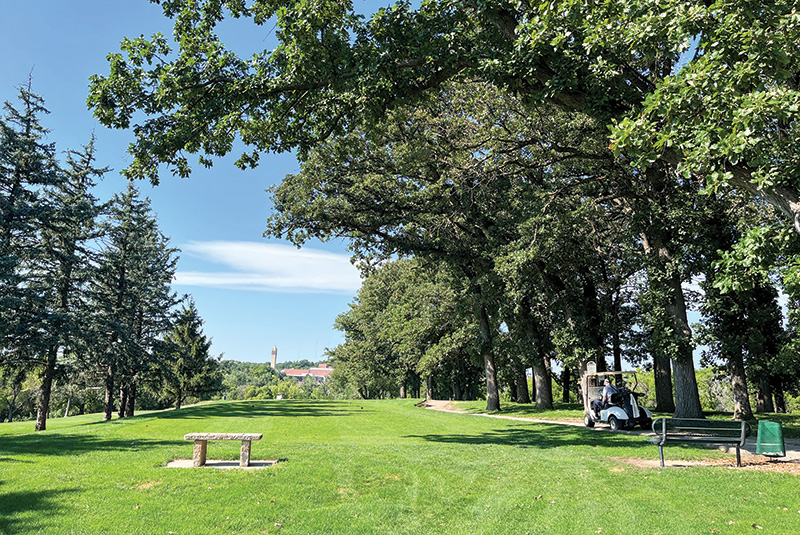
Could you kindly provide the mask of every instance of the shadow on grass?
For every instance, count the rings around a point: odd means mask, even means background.
[[[7,535],[19,533],[28,533],[44,529],[40,532],[47,532],[44,523],[62,510],[60,494],[76,492],[80,489],[60,489],[58,490],[28,491],[3,493],[3,497],[0,501],[0,532]]]
[[[481,434],[459,434],[445,435],[441,434],[413,435],[406,438],[420,438],[426,441],[449,444],[509,446],[523,448],[550,449],[567,446],[592,446],[612,448],[618,447],[633,448],[655,448],[642,437],[606,432],[587,432],[583,429],[564,426],[550,425],[533,428],[519,428],[497,429]]]
[[[99,438],[92,436],[49,432],[45,435],[39,434],[20,435],[4,437],[0,444],[0,454],[27,454],[57,456],[75,455],[86,452],[105,451],[136,451],[158,447],[180,445],[185,445],[187,441],[165,440],[154,440],[139,438],[134,440],[108,439]],[[6,458],[7,461],[20,462],[15,459]]]
[[[224,418],[228,417],[237,418],[288,417],[322,417],[345,416],[351,415],[356,412],[366,412],[367,410],[359,407],[320,401],[298,401],[294,400],[266,401],[253,400],[242,402],[220,403],[190,407],[178,410],[165,411],[154,415],[161,419],[181,419]],[[153,417],[152,413],[147,417]]]

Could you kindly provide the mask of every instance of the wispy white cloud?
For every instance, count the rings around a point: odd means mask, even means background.
[[[181,246],[183,253],[211,263],[227,266],[228,270],[219,270],[207,272],[193,271],[180,271],[176,273],[174,285],[197,286],[253,291],[293,293],[355,293],[361,284],[358,270],[350,263],[349,256],[307,248],[299,249],[286,245],[252,242],[213,241],[209,242],[194,242]]]

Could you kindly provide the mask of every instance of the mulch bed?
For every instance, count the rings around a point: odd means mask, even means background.
[[[678,467],[701,466],[716,466],[734,468],[746,470],[754,470],[781,473],[786,473],[800,476],[800,460],[791,460],[771,459],[754,456],[743,456],[741,468],[736,467],[735,462],[727,459],[678,460],[665,460],[665,468]],[[621,458],[613,458],[616,460],[635,466],[642,468],[659,468],[659,461],[655,459]]]

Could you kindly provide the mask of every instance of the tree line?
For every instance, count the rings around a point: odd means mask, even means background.
[[[80,151],[68,150],[64,162],[59,162],[55,143],[49,142],[40,118],[48,112],[43,99],[31,91],[31,82],[19,89],[18,104],[6,102],[0,124],[0,384],[4,396],[0,408],[4,420],[12,421],[26,405],[35,404],[36,430],[45,430],[55,390],[68,415],[73,400],[81,411],[101,399],[105,421],[111,419],[115,406],[120,417],[131,416],[143,397],[151,405],[165,399],[179,407],[185,398],[213,391],[219,382],[218,361],[209,354],[210,342],[202,332],[202,321],[192,299],[178,296],[171,288],[179,253],[160,231],[148,199],[142,198],[133,183],[104,203],[93,196],[93,187],[109,170],[96,164],[93,138]]]
[[[685,417],[702,417],[693,354],[697,342],[708,345],[705,357],[731,377],[738,418],[751,415],[748,392],[756,389],[759,408],[780,407],[796,376],[797,236],[800,202],[795,149],[800,102],[797,8],[793,2],[580,3],[567,0],[536,4],[427,0],[416,8],[403,1],[364,18],[347,2],[323,0],[277,4],[269,1],[211,0],[203,4],[179,0],[163,3],[165,15],[176,20],[174,44],[161,35],[123,40],[121,52],[110,55],[111,74],[92,78],[89,101],[101,123],[127,129],[137,109],[151,114],[137,124],[128,175],[157,181],[159,163],[186,177],[192,171],[186,153],[200,153],[199,163],[210,166],[212,156],[229,153],[238,134],[248,147],[236,164],[252,168],[263,152],[297,150],[302,169],[273,190],[275,208],[267,232],[302,245],[308,238],[346,238],[366,272],[399,269],[385,263],[412,257],[434,279],[449,277],[459,316],[436,317],[442,296],[420,308],[385,302],[380,313],[358,302],[338,321],[348,336],[336,363],[362,358],[385,374],[429,376],[438,363],[480,364],[489,410],[500,409],[500,381],[528,360],[534,371],[536,402],[550,404],[548,363],[558,357],[564,369],[580,372],[588,360],[645,363],[653,368],[657,409]],[[226,17],[249,17],[256,25],[275,24],[280,46],[242,59],[219,42],[215,26]],[[383,384],[363,384],[363,395],[373,395],[391,384],[417,389],[419,380],[402,376]],[[693,333],[686,312],[700,305],[704,324]],[[396,293],[422,301],[421,284],[411,283]],[[776,288],[788,297],[788,319],[782,323]],[[358,296],[377,306],[383,295]],[[699,281],[701,292],[688,291],[687,283]]]

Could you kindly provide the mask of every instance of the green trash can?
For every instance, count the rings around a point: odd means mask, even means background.
[[[763,420],[759,421],[756,452],[758,454],[773,457],[785,457],[785,447],[782,430],[780,422]]]

